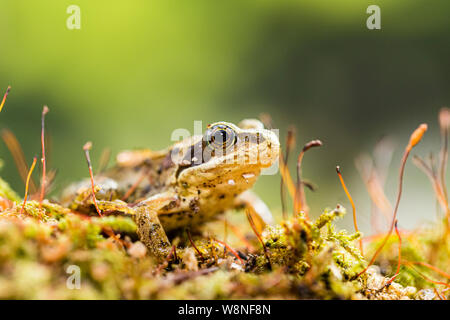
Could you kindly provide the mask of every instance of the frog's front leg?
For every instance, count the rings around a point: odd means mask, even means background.
[[[124,214],[132,216],[138,227],[137,233],[140,239],[146,246],[151,254],[155,256],[159,259],[164,260],[170,252],[170,243],[162,226],[158,217],[158,213],[168,207],[176,205],[178,202],[177,197],[172,194],[166,193],[156,195],[139,203],[134,206],[130,206],[125,202],[117,199],[117,183],[110,179],[104,179],[96,188],[95,196],[98,207],[102,214]],[[92,198],[92,191],[88,183],[86,182],[71,188],[76,190],[67,194],[66,201],[71,209],[91,214],[95,214],[94,204]]]
[[[134,206],[135,214],[134,218],[138,227],[137,232],[141,242],[143,242],[151,253],[160,260],[164,260],[169,254],[171,250],[171,245],[158,217],[158,212],[165,207],[178,203],[178,198],[174,196],[164,194],[155,196],[141,202],[135,207]]]
[[[137,234],[140,240],[147,248],[151,254],[161,261],[167,257],[171,250],[171,245],[163,228],[158,217],[158,211],[165,206],[176,200],[175,198],[171,197],[163,198],[159,197],[155,199],[151,198],[141,202],[135,206],[131,207],[125,202],[118,200],[112,201],[98,200],[97,203],[99,208],[102,213],[118,213],[128,215],[132,217],[137,225]]]

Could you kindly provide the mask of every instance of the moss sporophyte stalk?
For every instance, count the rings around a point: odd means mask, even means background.
[[[54,169],[46,167],[44,118],[49,109],[44,107],[41,114],[41,158],[32,162],[24,158],[19,145],[12,132],[3,131],[2,138],[12,152],[25,186],[23,198],[0,178],[0,298],[31,299],[426,299],[444,300],[450,296],[450,242],[448,198],[445,180],[448,144],[449,110],[443,108],[439,117],[442,143],[438,162],[428,162],[417,156],[413,160],[429,177],[443,216],[436,224],[405,231],[397,214],[402,192],[405,164],[415,145],[422,139],[428,126],[422,125],[412,134],[401,163],[396,204],[392,206],[384,192],[377,167],[367,171],[367,158],[357,162],[372,201],[378,212],[372,221],[385,221],[390,228],[365,237],[358,229],[357,218],[363,214],[351,196],[352,186],[345,183],[339,166],[337,170],[340,184],[352,208],[354,231],[339,230],[335,223],[347,213],[344,205],[336,205],[318,214],[307,206],[307,189],[315,186],[303,178],[302,163],[309,148],[322,145],[321,140],[313,140],[305,145],[298,157],[295,183],[286,164],[295,144],[294,130],[290,127],[283,155],[277,138],[257,120],[246,120],[237,125],[221,122],[210,125],[204,139],[185,141],[161,151],[139,150],[122,152],[113,168],[93,168],[89,152],[91,143],[84,146],[88,167],[85,181],[76,183],[63,190],[54,190]],[[254,205],[257,198],[247,193],[262,169],[280,159],[282,209],[273,218],[270,212]],[[268,160],[254,163],[250,166],[239,164],[230,165],[224,155],[212,152],[209,158],[200,160],[193,147],[197,143],[201,150],[233,150],[232,158],[253,156],[249,152],[258,152]],[[68,286],[69,272],[75,265],[81,276],[79,286]],[[34,167],[40,167],[41,183],[34,183],[32,174]],[[0,110],[6,107],[8,88],[0,106]],[[267,127],[271,127],[270,118],[266,114],[263,119]],[[176,147],[178,158],[168,157]],[[202,180],[200,172],[208,173],[208,180]],[[246,149],[239,147],[240,138],[245,142]],[[292,211],[288,207],[288,194],[292,200]]]

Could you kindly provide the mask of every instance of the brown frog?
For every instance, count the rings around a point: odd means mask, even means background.
[[[115,166],[95,176],[97,203],[102,213],[121,213],[133,216],[138,226],[138,237],[157,258],[164,259],[170,252],[171,246],[166,233],[180,228],[197,226],[212,219],[218,214],[242,204],[252,204],[261,220],[266,223],[272,223],[271,213],[255,195],[246,191],[253,186],[262,169],[270,167],[279,159],[279,140],[275,133],[264,128],[260,120],[248,119],[241,122],[238,126],[227,122],[219,122],[209,125],[203,135],[190,137],[164,150],[159,151],[143,150],[125,151],[118,154]],[[68,205],[74,210],[90,213],[95,213],[89,180],[71,186],[63,193],[62,202]]]

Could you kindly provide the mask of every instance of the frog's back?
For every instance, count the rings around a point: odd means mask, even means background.
[[[166,151],[156,152],[151,152],[148,150],[137,150],[133,151],[126,151],[119,154],[115,165],[98,174],[94,177],[95,184],[101,188],[96,194],[97,200],[107,200],[109,201],[119,199],[125,201],[130,204],[134,203],[165,191],[171,183],[170,179],[172,166]],[[64,204],[69,205],[78,197],[90,189],[91,185],[90,179],[86,178],[79,182],[69,185],[63,192],[60,201]]]

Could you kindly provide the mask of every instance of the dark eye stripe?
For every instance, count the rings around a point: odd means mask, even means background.
[[[208,162],[216,156],[216,150],[218,151],[222,148],[222,152],[233,152],[233,149],[229,150],[225,150],[221,144],[218,148],[212,147],[210,143],[207,142],[208,132],[207,132],[202,140],[189,147],[183,159],[179,165],[178,169],[176,173],[176,178],[184,170],[188,168],[194,167]],[[238,135],[234,134],[232,146],[235,148],[247,148],[251,144],[258,144],[263,142],[266,140],[258,133],[239,133]],[[219,152],[219,155],[224,155],[224,153]]]
[[[178,178],[179,174],[184,170],[191,167],[194,167],[207,162],[215,155],[211,153],[211,157],[204,157],[205,152],[204,151],[207,145],[203,139],[202,140],[193,145],[189,147],[184,157],[179,165],[175,176]]]

